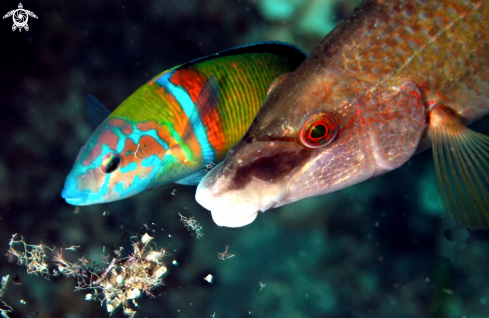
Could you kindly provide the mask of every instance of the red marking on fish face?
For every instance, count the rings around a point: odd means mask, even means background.
[[[95,159],[101,155],[102,149],[102,145],[99,143],[92,140],[93,136],[92,136],[83,148],[83,152],[80,152],[79,157],[81,157],[84,152],[89,144],[93,142],[94,143],[95,143],[89,152],[85,157],[81,164],[84,166],[89,166]]]
[[[114,151],[116,150],[118,141],[118,137],[110,128],[106,128],[98,135],[96,143],[90,151],[90,152],[85,158],[82,163],[82,165],[87,166],[91,164],[102,152],[102,145],[105,145]],[[93,140],[89,140],[88,144]],[[90,139],[94,138],[93,135]]]
[[[346,131],[350,128],[354,126],[356,124],[356,120],[355,116],[350,116],[348,120],[343,126],[340,126],[340,128],[338,132],[338,137],[340,136]],[[365,124],[364,120],[363,123],[360,124],[364,125]]]
[[[360,120],[360,123],[363,127],[365,124],[365,122],[362,116],[361,112],[357,107],[356,111],[357,115],[358,115]]]
[[[202,89],[206,82],[205,78],[197,72],[191,69],[178,69],[171,77],[169,81],[175,85],[183,87],[188,93],[194,103],[195,103]]]
[[[156,140],[151,136],[142,136],[139,141],[136,152],[134,154],[137,158],[144,159],[149,157],[152,155],[156,155],[160,158],[163,158],[166,152],[165,148]]]
[[[125,167],[126,166],[130,163],[135,161],[136,157],[134,154],[136,153],[137,149],[137,145],[130,138],[126,138],[124,147],[121,153],[121,167]],[[135,163],[139,164],[139,161]]]
[[[116,127],[120,128],[122,132],[126,135],[127,135],[131,134],[133,130],[132,125],[125,121],[125,120],[118,118],[114,118],[109,121],[109,124],[115,127]]]
[[[107,129],[101,133],[98,138],[98,142],[102,144],[105,144],[110,149],[114,151],[116,151],[119,137],[110,129]]]
[[[145,150],[149,147],[141,147],[141,140],[145,141],[149,138],[156,142],[151,136],[142,136],[138,144],[135,144],[132,139],[126,137],[124,148],[121,153],[121,161],[120,168],[112,173],[111,173],[109,182],[108,183],[108,187],[109,191],[107,195],[107,199],[111,196],[117,197],[118,193],[112,190],[119,184],[122,184],[123,189],[125,190],[131,186],[136,176],[141,180],[147,178],[155,167],[151,166],[145,167],[141,165],[141,161],[145,158],[149,157],[152,153],[150,153],[151,149]],[[136,168],[123,172],[124,168],[133,163],[136,163]],[[149,142],[145,143],[149,145]]]
[[[136,124],[137,129],[141,131],[146,131],[155,130],[159,138],[163,141],[167,143],[169,147],[177,142],[172,136],[170,129],[166,123],[162,125],[158,123],[154,122],[142,122]],[[181,137],[184,127],[183,123],[181,121],[177,123],[177,127],[173,126],[172,127]]]
[[[120,159],[119,167],[115,171],[108,173],[104,171],[106,167],[102,160],[102,165],[86,170],[86,172],[77,176],[77,187],[79,191],[87,191],[94,193],[98,193],[103,187],[107,186],[107,192],[103,197],[103,201],[112,201],[119,198],[120,192],[115,190],[118,185],[122,184],[122,189],[125,190],[131,186],[136,177],[142,180],[149,177],[155,168],[154,166],[145,167],[141,165],[142,156],[138,156],[138,146],[130,138],[126,138],[123,149],[120,154],[116,154]],[[156,142],[152,137],[146,136],[140,138],[147,144],[151,143],[146,137]],[[135,168],[129,169],[125,169],[128,165],[136,163]],[[143,188],[134,188],[134,194],[143,190]],[[109,152],[105,155],[115,155]],[[99,144],[97,148],[102,149]]]
[[[141,122],[136,124],[137,129],[141,131],[147,131],[155,129],[157,129],[157,124],[154,122]]]

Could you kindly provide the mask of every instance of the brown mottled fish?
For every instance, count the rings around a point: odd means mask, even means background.
[[[251,223],[258,213],[305,198],[330,193],[379,176],[404,164],[416,153],[432,147],[438,180],[445,206],[458,222],[470,228],[487,228],[489,224],[489,138],[465,127],[489,114],[489,5],[484,1],[447,0],[443,1],[405,1],[367,0],[358,7],[327,36],[298,69],[274,85],[252,125],[242,140],[231,149],[223,163],[215,167],[200,183],[196,195],[197,201],[212,212],[213,219],[218,225],[236,227]]]

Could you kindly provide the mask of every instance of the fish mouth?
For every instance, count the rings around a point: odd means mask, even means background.
[[[205,208],[211,211],[212,217],[215,223],[220,226],[231,227],[241,227],[252,223],[256,218],[259,212],[264,212],[274,207],[280,206],[282,200],[286,195],[288,188],[281,183],[276,184],[253,177],[250,180],[244,187],[237,189],[232,185],[233,177],[228,177],[223,174],[223,163],[221,163],[209,172],[198,185],[195,197],[197,202]]]
[[[85,205],[89,195],[88,193],[78,191],[78,190],[72,188],[67,185],[65,185],[61,192],[61,197],[64,198],[67,203],[73,205]]]

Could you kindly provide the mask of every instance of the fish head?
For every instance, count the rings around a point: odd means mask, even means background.
[[[296,73],[292,73],[271,91],[247,133],[229,152],[225,160],[206,175],[197,188],[196,199],[200,204],[212,212],[213,220],[220,226],[237,227],[247,225],[255,219],[259,211],[263,212],[271,208],[278,207],[304,198],[338,190],[358,180],[364,180],[372,175],[365,160],[363,136],[358,133],[360,122],[351,110],[350,103],[345,103],[345,107],[338,107],[332,101],[330,89],[323,85],[319,86],[301,81]]]
[[[344,85],[330,83],[327,76],[309,76],[312,71],[301,71],[301,66],[275,87],[270,93],[245,136],[230,150],[225,160],[206,175],[197,188],[196,199],[202,206],[211,211],[215,223],[222,226],[237,227],[249,224],[257,217],[258,212],[285,205],[304,198],[325,194],[345,188],[386,172],[405,162],[414,151],[421,130],[423,109],[419,107],[419,93],[411,86],[401,93],[393,88],[388,95],[377,90],[339,91]],[[415,107],[417,111],[415,118],[418,126],[410,126],[410,109]],[[395,115],[407,121],[401,123],[395,120]],[[405,149],[403,138],[409,143],[409,149]],[[410,136],[410,129],[420,129]]]
[[[97,128],[80,151],[71,170],[66,179],[62,192],[62,196],[68,204],[79,205],[87,205],[115,201],[132,196],[152,187],[154,178],[164,163],[164,158],[168,149],[168,145],[161,136],[165,134],[156,123],[148,122],[135,124],[128,120],[110,116]]]

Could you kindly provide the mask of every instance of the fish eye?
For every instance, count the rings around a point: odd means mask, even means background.
[[[319,114],[313,116],[306,121],[301,130],[299,134],[299,143],[304,146],[308,148],[319,148],[325,146],[330,143],[334,140],[338,132],[338,123],[334,116],[327,114]]]
[[[121,159],[118,155],[114,153],[110,153],[110,154],[105,155],[102,161],[101,169],[104,173],[109,174],[113,173],[116,169],[117,170],[120,164]]]

